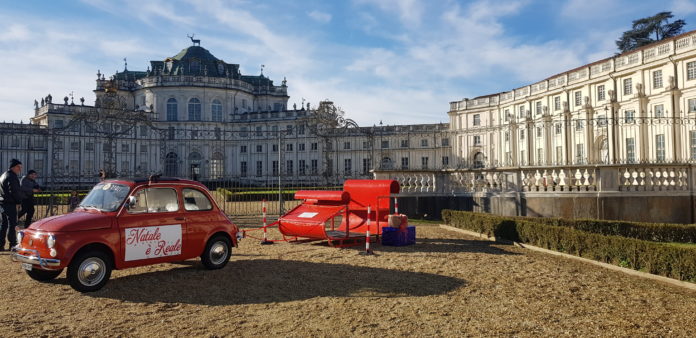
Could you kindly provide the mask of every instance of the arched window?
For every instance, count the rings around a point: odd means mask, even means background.
[[[214,152],[212,155],[210,163],[210,175],[212,179],[219,179],[223,177],[224,171],[224,164],[223,157],[222,153],[218,152]]]
[[[212,122],[213,121],[220,122],[222,121],[222,105],[220,101],[216,99],[217,100],[213,100],[211,107]]]
[[[483,168],[485,164],[485,157],[483,153],[479,152],[477,152],[474,156],[474,163],[473,164],[474,168]]]
[[[175,152],[170,152],[166,155],[165,159],[164,168],[164,175],[170,177],[174,177],[178,176],[178,156]]]
[[[201,121],[201,105],[200,100],[196,98],[193,98],[189,100],[188,105],[188,119],[191,121]]]
[[[178,111],[178,107],[177,100],[174,98],[170,98],[167,100],[166,107],[166,113],[167,121],[177,121]]]

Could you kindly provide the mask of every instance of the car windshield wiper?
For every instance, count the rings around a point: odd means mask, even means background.
[[[100,211],[102,211],[102,209],[101,209],[95,205],[80,205],[78,206],[84,209],[94,209]]]

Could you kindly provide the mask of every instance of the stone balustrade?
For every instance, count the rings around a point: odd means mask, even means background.
[[[691,178],[696,172],[690,165],[661,165],[638,164],[632,165],[581,166],[545,167],[531,167],[516,169],[481,169],[426,171],[374,171],[375,179],[394,179],[400,183],[402,194],[409,195],[452,195],[493,192],[554,193],[580,193],[617,192],[621,193],[691,191],[696,190]]]

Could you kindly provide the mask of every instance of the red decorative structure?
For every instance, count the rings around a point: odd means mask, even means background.
[[[277,226],[284,239],[275,241],[313,241],[326,240],[330,245],[340,247],[358,245],[366,242],[368,230],[371,235],[381,236],[381,227],[388,225],[388,216],[390,212],[390,200],[393,194],[399,193],[400,188],[398,182],[394,180],[347,180],[344,184],[344,191],[298,191],[295,195],[295,199],[305,200],[301,204],[282,216],[275,222],[257,229],[246,230],[244,235],[249,232],[261,229],[265,231],[268,227]]]

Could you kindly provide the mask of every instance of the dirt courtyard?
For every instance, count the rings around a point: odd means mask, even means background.
[[[338,249],[312,244],[279,244],[263,246],[253,239],[244,240],[225,269],[214,271],[204,270],[198,261],[151,266],[114,272],[111,280],[101,292],[78,294],[67,285],[64,273],[52,283],[33,282],[4,252],[0,260],[0,284],[4,290],[0,299],[0,336],[342,336],[541,336],[667,336],[693,336],[696,325],[696,292],[645,280],[566,259],[528,251],[512,246],[492,243],[445,230],[433,225],[418,226],[418,245],[406,247],[376,247],[376,256],[360,256],[357,249]]]

